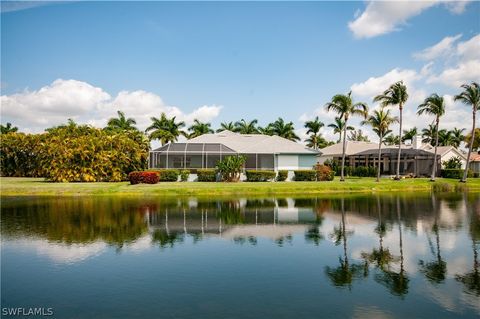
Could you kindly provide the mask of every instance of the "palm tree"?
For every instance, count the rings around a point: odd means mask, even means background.
[[[167,118],[165,113],[162,113],[160,118],[151,117],[152,124],[146,129],[146,133],[151,131],[148,137],[152,140],[156,139],[160,140],[161,144],[163,145],[167,143],[176,141],[180,135],[186,135],[186,133],[181,130],[185,125],[184,121],[176,122],[176,117],[172,117],[171,119]]]
[[[137,122],[132,118],[126,118],[124,112],[118,110],[117,112],[118,118],[110,118],[108,121],[106,129],[108,130],[117,131],[135,131],[138,129],[134,126]]]
[[[433,124],[429,124],[427,128],[422,129],[422,143],[424,143],[431,144],[433,147],[436,134],[436,128],[434,124],[432,123]]]
[[[232,122],[222,122],[219,129],[216,130],[217,133],[223,131],[227,130],[232,132],[235,131],[235,124]]]
[[[347,95],[339,94],[333,96],[331,102],[329,102],[325,105],[326,111],[332,111],[336,112],[339,116],[345,123],[343,130],[343,146],[342,153],[341,176],[340,181],[344,181],[345,151],[346,153],[346,130],[350,116],[355,116],[357,115],[366,118],[368,113],[368,107],[366,103],[360,102],[354,103],[350,91]]]
[[[389,106],[398,105],[399,109],[399,140],[402,141],[402,126],[403,112],[403,108],[408,98],[407,88],[404,84],[402,80],[393,84],[386,90],[382,94],[378,95],[374,98],[374,102],[381,102],[381,106]],[[400,181],[400,167],[401,151],[401,147],[402,143],[400,142],[398,145],[397,168],[396,171],[396,179]]]
[[[454,96],[454,101],[460,101],[463,103],[472,107],[472,128],[471,135],[472,137],[470,141],[469,149],[465,168],[463,177],[460,182],[466,182],[467,178],[467,174],[469,169],[470,158],[472,150],[475,135],[476,113],[480,108],[480,88],[479,83],[473,82],[469,85],[465,84],[461,86],[464,90],[463,92],[458,95]]]
[[[417,129],[418,128],[414,127],[408,130],[403,130],[402,142],[406,142],[404,141],[409,140],[413,141],[413,139],[417,134]]]
[[[275,122],[271,123],[272,128],[274,135],[275,135],[294,141],[299,141],[300,139],[295,133],[295,131],[294,126],[292,122],[285,123],[283,119],[282,118],[278,118]]]
[[[452,131],[451,129],[452,135],[452,146],[456,147],[456,148],[460,147],[461,143],[464,141],[465,137],[462,133],[466,130],[463,128],[461,129],[455,128]]]
[[[260,134],[267,135],[271,136],[274,135],[274,131],[271,123],[264,127],[260,127],[260,125],[257,129]]]
[[[318,116],[316,116],[314,120],[305,122],[304,127],[308,129],[307,130],[306,134],[311,134],[309,137],[313,145],[313,147],[316,151],[318,145],[317,140],[319,136],[320,130],[324,125],[324,123],[320,121]]]
[[[335,144],[334,142],[328,141],[320,134],[316,136],[315,135],[315,139],[312,137],[314,137],[313,133],[310,137],[305,140],[306,144],[306,146],[310,148],[319,149]]]
[[[237,121],[235,124],[235,129],[234,131],[239,133],[242,134],[257,134],[258,132],[256,126],[258,122],[257,118],[249,122],[246,122],[243,118],[241,121]]]
[[[387,136],[386,136],[384,140],[385,144],[390,146],[394,145],[398,145],[400,140],[399,136],[397,135],[391,134]]]
[[[329,124],[328,127],[335,129],[333,130],[334,134],[337,134],[338,132],[339,136],[338,142],[339,144],[342,140],[342,132],[344,131],[345,127],[345,121],[343,121],[341,117],[335,117],[334,123]],[[347,130],[353,130],[355,129],[351,126],[347,126],[346,129]]]
[[[359,130],[355,130],[351,131],[349,137],[348,135],[348,140],[350,141],[369,142],[370,142],[368,136],[364,135],[361,129],[357,129]]]
[[[434,154],[434,159],[431,176],[431,181],[435,181],[437,170],[437,152],[439,136],[439,125],[440,117],[445,114],[445,107],[444,98],[435,93],[425,99],[423,103],[418,106],[417,114],[420,115],[424,114],[433,115],[435,118],[435,133],[436,131],[435,139],[435,143],[434,145],[435,149]]]
[[[189,140],[190,139],[197,137],[201,135],[212,133],[214,132],[211,128],[211,124],[209,123],[203,123],[196,119],[195,118],[194,123],[187,129],[192,132],[188,135]]]
[[[7,122],[5,126],[1,124],[0,125],[0,134],[2,134],[13,133],[18,131],[18,127],[14,127],[10,122]]]
[[[380,178],[381,170],[380,162],[381,164],[381,147],[385,136],[392,132],[389,128],[391,124],[398,122],[398,118],[391,116],[390,111],[385,109],[384,107],[379,110],[374,110],[372,115],[371,115],[365,120],[360,123],[363,125],[367,125],[371,126],[374,133],[376,133],[379,138],[378,157],[377,177],[376,181],[379,182]]]
[[[444,129],[440,129],[438,133],[438,145],[441,146],[453,146],[453,145],[455,142],[453,134],[453,131],[448,130]]]

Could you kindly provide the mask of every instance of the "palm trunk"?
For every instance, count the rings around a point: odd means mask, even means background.
[[[467,176],[469,168],[470,158],[473,146],[475,135],[475,128],[476,114],[476,110],[474,105],[473,112],[473,123],[472,128],[471,139],[468,153],[465,170],[464,171],[463,177],[461,180],[461,182],[465,183],[467,180]]]
[[[437,170],[437,153],[439,134],[439,118],[437,115],[436,122],[436,131],[435,150],[434,160],[431,177],[431,181],[435,181],[436,174]]]
[[[380,135],[379,147],[378,152],[378,156],[377,173],[377,177],[376,181],[379,182],[380,178],[380,169],[381,153],[381,146],[383,138],[383,137],[384,136]]]
[[[401,154],[402,136],[402,120],[403,106],[401,103],[399,106],[400,117],[399,115],[399,143],[397,160],[396,177],[397,180],[401,179],[400,178],[400,164]]]
[[[343,142],[342,157],[341,174],[340,182],[341,181],[345,181],[344,174],[345,159],[346,147],[346,132],[347,122],[347,118],[345,118],[345,125],[343,135]]]
[[[341,204],[342,222],[342,233],[343,241],[344,257],[344,261],[347,268],[348,268],[348,264],[347,247],[346,229],[345,220],[345,215],[344,202],[344,198],[341,199]]]

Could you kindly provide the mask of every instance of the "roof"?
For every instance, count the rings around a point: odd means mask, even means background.
[[[273,136],[258,134],[240,134],[226,130],[221,132],[213,134],[205,134],[186,141],[183,143],[171,143],[171,147],[177,148],[177,146],[187,144],[183,149],[178,151],[183,152],[184,149],[194,148],[194,144],[210,144],[222,145],[231,151],[244,154],[252,153],[263,154],[311,154],[315,155],[319,153],[318,151],[308,148],[304,145],[278,136]],[[162,151],[166,150],[164,145],[163,147],[157,149],[154,151]]]
[[[406,148],[402,148],[401,152],[402,156],[414,156],[421,155],[428,156],[433,158],[434,157],[434,153],[432,152],[420,149]],[[384,155],[397,156],[398,154],[398,147],[385,147],[387,148],[382,148],[382,156]],[[354,154],[356,155],[377,155],[378,153],[378,149],[371,149],[361,152]],[[439,154],[437,154],[437,156],[442,156]]]
[[[355,141],[346,141],[346,156],[353,155],[365,151],[372,149],[378,149],[378,143],[367,142]],[[341,156],[343,153],[343,143],[338,143],[333,145],[326,147],[320,150],[321,152],[321,156]]]
[[[480,162],[480,153],[473,153],[472,155],[471,153],[470,160],[470,161],[475,162]]]

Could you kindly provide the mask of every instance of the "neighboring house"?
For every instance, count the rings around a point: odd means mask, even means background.
[[[400,170],[400,174],[405,175],[411,174],[417,176],[430,176],[434,158],[434,147],[429,144],[423,144],[420,137],[413,138],[412,144],[402,145]],[[354,167],[359,166],[378,166],[378,143],[365,142],[347,141],[346,146],[346,165]],[[385,175],[395,175],[398,151],[398,146],[388,146],[382,145],[382,156],[380,161],[381,173]],[[453,157],[459,157],[465,168],[466,157],[463,152],[451,146],[439,146],[437,152],[438,174],[441,168],[441,163]],[[327,147],[320,150],[321,154],[318,157],[318,162],[323,163],[327,160],[334,160],[341,161],[342,155],[342,143],[338,143]]]
[[[308,148],[303,145],[278,136],[271,136],[259,134],[240,134],[225,130],[215,134],[205,134],[183,142],[167,144],[150,152],[149,161],[149,168],[155,168],[198,169],[215,168],[216,163],[227,156],[236,155],[246,155],[246,170],[286,170],[291,171],[301,169],[312,169],[316,162],[319,152]]]
[[[469,167],[474,173],[480,173],[480,151],[479,153],[471,154],[470,160]]]

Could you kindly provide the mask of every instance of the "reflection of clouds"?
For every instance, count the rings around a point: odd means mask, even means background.
[[[426,285],[422,286],[422,294],[427,297],[432,301],[439,304],[443,308],[449,311],[458,313],[462,313],[465,305],[470,308],[475,309],[480,315],[480,304],[477,297],[473,295],[468,294],[462,291],[462,287],[458,284],[453,282],[451,282],[444,285]]]
[[[152,239],[151,234],[146,234],[133,242],[128,244],[124,246],[125,251],[131,251],[137,253],[147,250],[152,246]]]
[[[459,295],[460,301],[465,305],[466,305],[471,308],[476,310],[476,311],[480,316],[480,305],[478,297],[472,294],[468,294],[464,292],[461,292]]]
[[[49,242],[45,240],[37,239],[33,239],[29,240],[23,240],[9,241],[7,245],[16,249],[25,250],[33,250],[37,255],[46,257],[59,264],[73,264],[101,254],[106,249],[107,245],[103,242],[95,242],[87,244],[69,244]]]
[[[352,318],[359,319],[383,319],[394,318],[394,316],[390,313],[382,310],[377,307],[373,306],[355,306]]]

